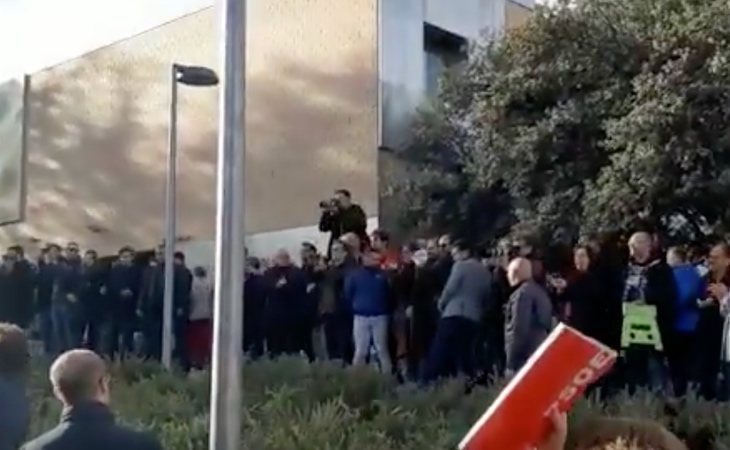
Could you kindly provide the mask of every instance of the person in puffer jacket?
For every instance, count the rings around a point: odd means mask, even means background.
[[[704,298],[705,284],[695,266],[688,262],[686,253],[682,248],[674,247],[667,250],[667,262],[672,268],[677,289],[674,328],[674,343],[671,347],[672,351],[668,355],[675,394],[680,397],[686,394],[688,382],[694,378],[697,361],[694,357],[697,339],[696,334],[699,317],[698,301]]]
[[[355,354],[353,360],[353,365],[365,365],[371,342],[376,350],[381,372],[387,374],[392,373],[392,362],[388,347],[388,333],[390,297],[390,289],[388,278],[380,266],[380,255],[372,250],[362,254],[362,266],[351,270],[346,276],[344,288],[345,299],[351,304],[354,316],[353,329],[353,336],[355,344]]]

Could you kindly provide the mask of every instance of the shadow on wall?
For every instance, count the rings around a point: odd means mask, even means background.
[[[167,140],[167,87],[165,65],[160,60],[135,58],[124,64],[130,56],[121,52],[103,71],[90,72],[85,62],[91,55],[34,76],[30,98],[30,124],[28,146],[28,189],[26,223],[0,228],[0,244],[18,243],[31,247],[37,242],[77,240],[82,246],[97,248],[104,253],[115,252],[119,246],[129,244],[142,248],[152,247],[162,234]],[[377,212],[376,154],[376,79],[372,71],[364,70],[360,54],[353,54],[350,69],[340,73],[327,73],[281,61],[268,76],[249,79],[247,178],[247,231],[256,232],[312,224],[318,219],[317,201],[341,186],[348,186],[362,199],[369,214]],[[179,234],[208,240],[214,235],[217,93],[213,89],[181,89],[179,152]]]

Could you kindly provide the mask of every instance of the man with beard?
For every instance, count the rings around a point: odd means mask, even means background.
[[[304,318],[302,312],[307,301],[307,282],[303,272],[293,264],[288,251],[281,249],[274,255],[273,266],[265,273],[266,299],[266,340],[268,351],[271,357],[276,357],[289,354],[296,354],[300,351],[298,339]]]

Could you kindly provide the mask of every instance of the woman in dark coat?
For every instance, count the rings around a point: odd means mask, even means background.
[[[604,327],[607,310],[607,300],[601,280],[592,266],[594,258],[592,250],[587,246],[576,246],[573,253],[574,265],[574,272],[562,283],[558,282],[556,288],[561,291],[560,300],[566,309],[566,317],[569,325],[586,335],[602,342],[606,339]]]

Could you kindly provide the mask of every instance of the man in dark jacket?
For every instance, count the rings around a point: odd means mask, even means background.
[[[109,377],[103,360],[96,354],[88,350],[73,350],[61,355],[53,364],[50,371],[50,377],[55,394],[63,406],[60,425],[23,446],[23,450],[66,450],[93,449],[116,450],[163,450],[157,439],[147,433],[137,432],[117,424],[109,407],[110,396],[109,387]]]
[[[261,272],[261,264],[258,258],[248,257],[247,259],[244,286],[244,314],[243,349],[251,359],[257,359],[264,355],[265,329],[265,315],[266,293],[263,276]]]
[[[106,279],[107,271],[103,264],[99,263],[97,252],[93,250],[88,250],[85,253],[81,270],[81,276],[79,288],[79,298],[82,314],[81,331],[81,335],[86,335],[87,339],[86,343],[90,349],[96,351],[99,341],[107,312],[107,305],[103,302],[106,298]]]
[[[159,247],[155,258],[145,270],[138,309],[138,314],[144,318],[145,338],[147,348],[147,357],[160,361],[162,353],[162,345],[164,298],[164,276],[165,270],[164,247]],[[192,273],[185,267],[183,254],[177,251],[174,262],[173,295],[173,331],[177,349],[174,356],[185,370],[187,365],[184,347],[185,342],[184,333],[190,306],[190,293],[192,285]]]
[[[0,450],[17,450],[26,438],[30,420],[30,406],[26,393],[26,382],[29,361],[27,340],[23,331],[15,325],[3,323],[0,327]]]
[[[506,306],[505,321],[506,372],[508,376],[512,375],[520,369],[548,335],[552,327],[552,303],[542,286],[534,281],[531,262],[528,258],[519,257],[510,262],[507,275],[510,284],[514,289]]]
[[[653,237],[647,232],[637,232],[630,237],[629,248],[631,259],[626,270],[623,297],[623,304],[646,305],[656,307],[656,319],[664,354],[672,354],[677,290],[672,270],[661,255],[655,251]],[[638,387],[660,387],[662,383],[663,361],[664,355],[656,351],[656,346],[636,344],[628,344],[622,341],[622,346],[626,347],[623,367],[625,381],[631,389]]]
[[[323,210],[320,220],[319,229],[323,232],[330,232],[331,234],[327,255],[330,256],[332,244],[335,240],[348,233],[354,233],[359,237],[362,243],[368,242],[367,229],[367,218],[365,213],[361,206],[353,203],[350,192],[344,189],[340,189],[335,192],[335,196],[333,200],[329,202],[324,202],[320,205]]]
[[[333,244],[322,284],[322,294],[319,305],[319,311],[322,316],[327,350],[329,359],[337,360],[349,365],[354,355],[353,330],[353,320],[352,305],[348,303],[344,297],[344,282],[348,272],[357,266],[355,259],[350,255],[344,243],[338,241]]]
[[[300,334],[297,330],[301,329],[302,323],[305,319],[301,314],[307,301],[307,282],[303,271],[292,264],[289,253],[285,250],[279,250],[274,257],[274,266],[265,273],[266,299],[266,339],[268,351],[273,358],[286,354],[296,354],[301,350],[297,341]]]
[[[302,316],[299,332],[300,336],[298,340],[300,348],[312,362],[315,358],[313,344],[313,332],[319,321],[319,301],[322,294],[322,285],[324,277],[324,272],[326,268],[315,246],[309,242],[303,242],[300,253],[302,264],[302,269],[307,282],[306,293],[306,300],[301,312]]]
[[[0,298],[5,307],[6,315],[3,320],[16,324],[21,328],[27,328],[33,318],[34,311],[33,304],[35,273],[33,266],[24,258],[22,246],[14,246],[9,248],[3,259],[4,269],[0,275],[2,283]]]
[[[136,319],[136,301],[139,295],[140,281],[139,269],[134,264],[135,251],[130,247],[123,247],[118,253],[118,258],[111,268],[107,285],[107,292],[109,300],[110,325],[108,350],[110,358],[123,357],[132,352],[134,347],[133,339]]]
[[[48,356],[54,356],[70,346],[70,326],[68,314],[67,301],[61,294],[63,290],[61,286],[65,275],[65,264],[61,258],[61,247],[55,244],[50,244],[45,251],[39,269],[37,297],[37,305],[40,321],[40,329],[45,351]]]

